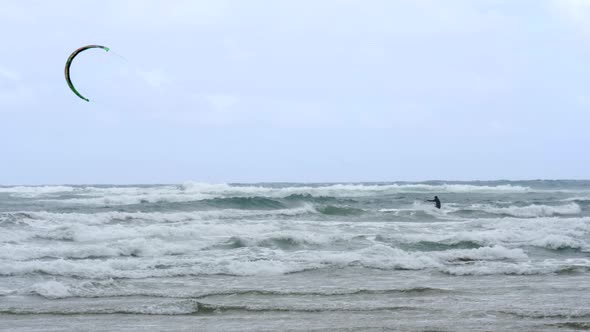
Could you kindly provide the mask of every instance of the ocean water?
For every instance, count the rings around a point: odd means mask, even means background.
[[[415,183],[287,184],[206,184],[189,182],[179,185],[93,186],[22,186],[0,187],[0,331],[147,331],[282,331],[381,330],[418,331],[561,331],[590,329],[590,181],[551,181],[433,182]],[[439,196],[443,205],[440,211],[424,200]]]

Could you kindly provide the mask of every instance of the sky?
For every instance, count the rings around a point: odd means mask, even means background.
[[[68,1],[0,0],[0,185],[27,184],[115,184],[205,182],[328,182],[526,179],[590,179],[590,0],[447,0],[264,0],[161,0]],[[92,102],[81,101],[69,89],[63,75],[66,59],[76,48],[90,43],[110,46],[112,53],[96,49],[81,53],[71,66],[73,84]]]

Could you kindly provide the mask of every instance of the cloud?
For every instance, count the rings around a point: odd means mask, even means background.
[[[7,106],[16,107],[31,104],[34,99],[34,94],[32,89],[20,85],[14,86],[7,89],[2,89],[0,86],[0,106]],[[10,111],[11,110],[5,107],[0,107],[0,110]]]
[[[575,25],[578,27],[586,29],[590,32],[590,0],[553,0],[551,3],[553,9],[563,18],[570,23]]]
[[[168,76],[163,71],[159,69],[145,70],[137,68],[136,72],[139,77],[150,86],[156,88],[160,87],[167,84],[171,82]]]
[[[30,12],[26,6],[19,2],[13,2],[5,1],[0,3],[0,21],[7,22],[20,22],[33,23],[35,20],[35,18]]]
[[[7,69],[4,67],[0,67],[0,105],[5,106],[15,106],[28,103],[33,99],[33,91],[22,83],[21,75],[17,72]],[[7,111],[9,109],[3,108]]]
[[[0,79],[8,80],[13,81],[20,81],[21,77],[18,73],[4,68],[2,67],[0,67]]]
[[[240,101],[238,97],[226,94],[212,94],[204,96],[204,98],[210,106],[216,110],[221,112],[226,111],[230,108],[235,105]]]
[[[135,0],[119,1],[117,0],[110,3],[112,13],[119,18],[121,23],[134,26],[138,24],[144,26],[168,27],[182,25],[200,25],[215,24],[225,16],[228,7],[225,0],[208,1],[202,0],[171,0],[166,2],[149,0]]]

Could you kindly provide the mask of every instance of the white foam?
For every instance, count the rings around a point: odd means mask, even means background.
[[[146,193],[133,195],[127,194],[107,195],[103,197],[78,198],[58,199],[47,199],[46,201],[56,202],[66,204],[73,204],[103,206],[128,205],[132,205],[144,203],[151,203],[174,202],[178,203],[196,201],[215,198],[218,196],[199,193],[193,194],[186,194]]]
[[[0,258],[21,260],[36,259],[44,257],[70,258],[134,256],[153,256],[179,254],[198,255],[198,250],[225,243],[233,237],[240,240],[247,247],[267,246],[278,247],[284,245],[313,246],[329,249],[338,243],[351,243],[352,239],[361,236],[355,245],[367,245],[367,241],[409,244],[428,242],[451,245],[467,241],[484,246],[501,246],[509,249],[530,246],[544,247],[550,249],[571,248],[590,252],[590,217],[576,218],[545,217],[524,219],[518,218],[494,218],[478,219],[460,222],[348,222],[336,221],[330,222],[294,221],[284,222],[267,218],[277,215],[277,210],[225,210],[162,213],[158,212],[149,213],[107,212],[92,214],[70,213],[27,212],[29,218],[22,221],[28,226],[13,230],[9,229],[0,236]],[[295,209],[284,209],[283,214],[303,214],[314,209],[309,205]],[[51,246],[47,246],[46,240],[52,241]]]
[[[501,260],[508,259],[517,261],[526,260],[528,259],[528,255],[520,248],[513,249],[509,249],[499,245],[496,245],[492,247],[484,247],[472,249],[457,249],[431,253],[434,256],[445,261],[470,260]]]
[[[548,234],[536,239],[532,239],[530,243],[535,246],[548,248],[556,250],[558,249],[569,248],[579,249],[586,250],[590,250],[590,244],[586,243],[579,239],[573,237],[560,234]]]
[[[22,197],[31,198],[51,194],[66,192],[71,192],[77,189],[70,186],[14,186],[12,187],[0,187],[0,193],[8,193],[15,197]]]
[[[222,274],[235,275],[278,275],[300,271],[313,268],[320,268],[322,264],[315,262],[296,262],[271,258],[277,255],[271,250],[261,250],[255,255],[251,255],[246,251],[239,250],[235,253],[221,255],[209,252],[210,256],[197,257],[165,257],[153,258],[149,257],[112,259],[107,261],[87,260],[22,261],[7,263],[0,260],[0,275],[13,276],[39,272],[50,275],[98,279],[125,278],[171,277],[178,276]]]
[[[553,216],[564,215],[562,216],[580,214],[582,210],[578,204],[572,203],[565,205],[552,206],[544,205],[511,206],[505,207],[499,207],[494,205],[484,204],[472,204],[470,205],[451,203],[444,204],[441,209],[436,208],[431,204],[426,203],[422,201],[415,201],[411,206],[400,208],[384,208],[377,211],[387,213],[391,213],[397,216],[413,216],[420,212],[432,216],[439,220],[454,220],[458,221],[469,220],[473,220],[473,217],[470,218],[462,217],[457,212],[465,211],[484,212],[489,214],[493,214],[523,218],[548,217]]]
[[[456,193],[474,192],[479,193],[519,193],[531,191],[529,187],[510,185],[489,186],[485,185],[453,184],[432,185],[428,184],[396,184],[382,185],[360,184],[338,184],[311,186],[272,187],[257,185],[237,185],[197,183],[188,181],[179,186],[124,187],[91,187],[77,188],[75,193],[78,197],[62,199],[48,199],[48,201],[71,204],[92,205],[124,205],[144,203],[173,202],[186,202],[217,198],[232,197],[245,197],[258,196],[274,198],[279,198],[291,195],[304,195],[342,197],[361,197],[387,193],[437,193],[441,192]],[[58,190],[52,186],[53,190]]]
[[[124,256],[147,257],[161,257],[169,255],[187,255],[185,254],[197,255],[207,244],[201,239],[191,241],[189,240],[180,241],[177,243],[156,238],[144,238],[140,237],[134,238],[130,232],[120,232],[120,234],[112,234],[103,231],[95,238],[90,241],[87,238],[85,242],[73,242],[56,243],[50,246],[45,246],[41,244],[28,245],[27,247],[9,244],[2,245],[2,252],[0,252],[0,259],[21,261],[45,258],[84,259],[91,258],[114,258]],[[85,233],[79,237],[86,235],[88,238],[88,233]]]
[[[398,216],[403,213],[407,213],[411,214],[420,211],[438,218],[445,218],[448,214],[463,211],[479,211],[494,214],[502,215],[525,218],[546,217],[561,215],[574,215],[582,213],[581,207],[576,203],[571,203],[563,205],[554,205],[556,206],[535,204],[523,206],[516,206],[500,207],[495,205],[485,204],[477,204],[465,205],[450,203],[443,205],[442,209],[436,209],[433,205],[425,203],[421,201],[415,201],[411,207],[388,209],[380,209],[379,212],[393,213]],[[453,214],[452,219],[461,219]]]
[[[214,193],[221,193],[228,192],[238,194],[257,194],[266,195],[274,197],[286,196],[294,194],[308,194],[322,196],[331,196],[335,197],[348,196],[364,196],[374,193],[393,192],[391,193],[402,192],[414,193],[425,192],[454,192],[458,193],[469,192],[498,192],[502,193],[511,192],[527,192],[532,189],[527,187],[508,185],[489,186],[483,185],[453,184],[429,185],[431,184],[390,184],[384,185],[362,184],[338,184],[311,186],[299,186],[275,188],[260,186],[239,186],[221,185],[191,184],[184,183],[183,187],[187,187],[194,191]]]
[[[0,259],[19,260],[39,259],[47,257],[75,259],[93,257],[146,256],[156,257],[170,255],[200,255],[200,251],[207,247],[224,244],[233,238],[239,239],[247,246],[276,246],[289,245],[289,240],[294,245],[314,245],[329,244],[338,232],[331,231],[328,235],[290,228],[303,227],[296,224],[287,227],[281,221],[259,220],[245,221],[241,219],[237,222],[234,217],[226,221],[219,220],[216,214],[209,220],[210,215],[201,215],[198,211],[193,213],[129,213],[107,212],[101,214],[55,213],[31,213],[29,216],[42,219],[30,221],[27,231],[22,231],[21,237],[0,244]],[[245,211],[236,210],[232,212],[254,216],[258,213],[270,213],[270,211]],[[286,209],[285,213],[303,213],[307,209],[303,207],[294,211]],[[50,246],[46,245],[48,240],[52,241]]]
[[[41,211],[39,212],[26,212],[27,217],[21,220],[32,226],[36,223],[53,223],[63,225],[65,223],[95,225],[106,224],[116,222],[120,223],[129,222],[135,222],[172,223],[199,220],[231,219],[242,218],[254,218],[270,216],[294,216],[317,212],[312,204],[307,203],[297,207],[285,209],[259,210],[223,209],[180,212],[120,212],[116,211],[93,213],[58,213]]]
[[[515,263],[499,262],[478,262],[475,264],[470,264],[451,266],[446,266],[440,270],[453,275],[483,275],[506,274],[524,275],[543,274],[550,274],[575,269],[586,270],[590,268],[590,260],[586,259],[568,259],[563,261],[547,260],[536,262]]]
[[[521,249],[510,249],[498,246],[468,250],[450,250],[443,252],[409,252],[383,245],[376,244],[369,247],[346,252],[319,250],[304,250],[291,252],[266,248],[241,248],[233,251],[215,250],[206,251],[207,255],[201,255],[162,257],[160,252],[157,257],[118,258],[107,260],[90,260],[16,261],[9,263],[0,261],[0,275],[20,275],[37,272],[58,276],[104,279],[117,278],[138,278],[217,274],[242,275],[276,275],[312,269],[331,267],[344,267],[357,265],[368,268],[387,269],[409,269],[413,270],[430,269],[449,271],[448,263],[460,260],[493,262],[501,260],[526,261],[528,257]],[[36,292],[45,296],[68,296],[70,290],[51,284],[36,288]]]
[[[220,184],[200,183],[200,182],[187,181],[179,186],[180,189],[187,192],[217,192],[215,193],[230,191],[235,190],[236,187],[234,185],[233,187],[227,184],[222,183]]]
[[[507,215],[518,217],[545,217],[559,215],[572,215],[579,214],[581,210],[580,206],[574,202],[566,205],[551,206],[543,205],[531,205],[518,207],[518,206],[503,207],[481,206],[481,210],[489,213]]]
[[[0,288],[0,296],[7,296],[9,295],[18,294],[18,290],[10,289],[4,289]]]
[[[159,303],[151,303],[145,304],[145,299],[141,301],[131,301],[127,300],[123,305],[114,305],[111,303],[96,303],[92,305],[81,305],[75,302],[60,302],[50,306],[21,306],[2,308],[2,312],[5,313],[33,315],[38,314],[104,314],[123,314],[166,315],[183,315],[197,312],[200,308],[199,303],[193,300],[160,300]],[[47,297],[53,299],[53,297]]]
[[[586,201],[586,202],[590,201],[590,196],[574,196],[576,197],[571,197],[564,199],[560,200],[563,201]]]
[[[509,248],[531,246],[537,246],[551,249],[568,248],[575,248],[585,251],[590,250],[590,217],[574,218],[545,217],[524,219],[511,217],[495,218],[476,219],[460,222],[433,222],[429,223],[419,222],[415,223],[403,222],[392,224],[388,227],[374,227],[367,223],[366,230],[376,232],[379,240],[395,244],[414,244],[424,242],[429,242],[434,244],[455,245],[463,242],[478,244],[484,246],[493,246],[498,245]]]
[[[55,280],[50,280],[52,281],[47,281],[33,284],[28,290],[29,293],[36,294],[48,298],[54,299],[68,297],[72,295],[69,288],[65,285]]]

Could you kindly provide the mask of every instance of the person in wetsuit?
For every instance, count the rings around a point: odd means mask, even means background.
[[[441,203],[438,197],[439,196],[435,196],[433,200],[426,200],[429,202],[434,202],[436,207],[436,208],[440,209],[441,207]]]

